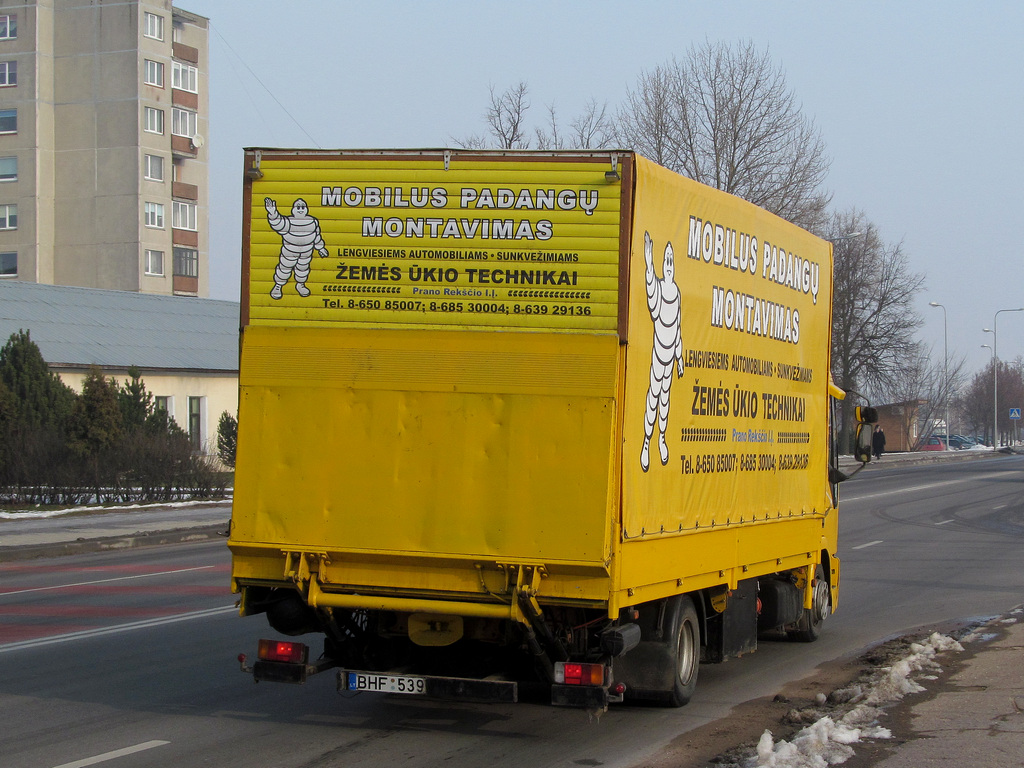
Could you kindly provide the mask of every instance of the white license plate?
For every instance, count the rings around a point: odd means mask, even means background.
[[[348,690],[359,691],[369,691],[385,693],[414,694],[422,694],[426,692],[426,681],[423,677],[408,676],[382,675],[348,672]]]

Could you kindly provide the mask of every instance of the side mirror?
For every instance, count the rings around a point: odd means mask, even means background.
[[[857,406],[855,410],[855,417],[857,422],[875,424],[878,420],[877,410],[875,408],[868,406]]]
[[[873,425],[869,423],[858,423],[855,437],[856,451],[855,459],[863,464],[867,463],[871,460],[872,452],[872,443]]]

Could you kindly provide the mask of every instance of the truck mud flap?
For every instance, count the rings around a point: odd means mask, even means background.
[[[338,692],[368,692],[417,695],[435,699],[469,701],[491,703],[516,703],[518,699],[518,685],[515,681],[380,673],[344,669],[338,671]]]
[[[243,665],[243,671],[251,671],[256,682],[266,681],[299,684],[303,684],[309,676],[323,672],[338,665],[330,660],[322,660],[312,664],[260,660],[255,662],[250,670]]]
[[[267,661],[260,661],[253,663],[253,677],[258,682],[262,681],[300,684],[305,683],[308,673],[307,666],[303,664]]]
[[[551,690],[551,705],[580,708],[595,708],[601,710],[607,709],[610,700],[608,690],[603,687],[594,686],[562,685],[554,684]]]

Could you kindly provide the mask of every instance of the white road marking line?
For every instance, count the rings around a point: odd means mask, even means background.
[[[1010,505],[1006,504],[1002,504],[994,507],[993,506],[993,510],[997,510],[1008,507]]]
[[[54,768],[83,768],[94,765],[121,757],[169,744],[169,741],[159,740],[152,740],[140,744],[68,763],[57,766]]]
[[[297,721],[333,725],[356,727],[361,727],[369,722],[370,718],[358,715],[343,716],[339,715],[328,715],[306,714],[296,718]]]
[[[935,525],[944,525],[950,523],[955,522],[955,519],[948,519],[935,523]]]
[[[54,644],[108,635],[196,619],[200,619],[236,611],[238,607],[228,606],[162,617],[106,627],[79,631],[75,632],[0,645],[0,653],[44,646]]]
[[[246,711],[224,710],[218,710],[210,714],[210,717],[223,717],[238,718],[242,717],[253,718],[266,718],[270,717],[270,713],[265,713]]]
[[[213,568],[213,565],[204,566],[141,574],[89,581],[10,591],[0,591],[0,598],[12,595],[82,586],[86,586],[125,580],[145,578],[155,576],[168,575],[195,571]]]
[[[857,501],[887,496],[899,493],[913,492],[978,481],[998,477],[1005,477],[1007,473],[999,472],[991,472],[960,479],[950,480],[895,489],[888,491],[860,495],[856,495],[848,492],[842,496],[843,500],[847,502]]]
[[[858,550],[863,549],[883,543],[883,540],[876,540],[867,543],[852,547],[853,550]]]

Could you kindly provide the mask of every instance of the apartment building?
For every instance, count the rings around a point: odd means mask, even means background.
[[[206,141],[208,113],[208,19],[175,7],[168,0],[0,0],[0,279],[166,295],[208,296],[208,169]]]

